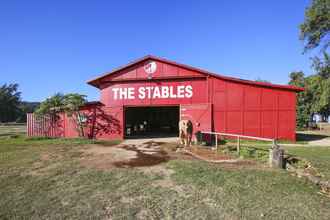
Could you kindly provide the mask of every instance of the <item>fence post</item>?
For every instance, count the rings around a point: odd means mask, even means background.
[[[240,138],[241,137],[237,136],[237,150],[238,156],[240,153]]]
[[[270,167],[281,168],[285,168],[284,155],[284,150],[280,148],[281,147],[275,144],[269,150],[269,163]]]
[[[272,144],[273,146],[277,145],[276,140],[277,139],[273,139]]]
[[[216,152],[218,149],[218,145],[217,134],[215,134],[215,140]]]

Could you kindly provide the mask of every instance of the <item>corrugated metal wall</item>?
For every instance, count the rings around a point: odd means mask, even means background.
[[[53,118],[46,116],[36,116],[36,115],[32,113],[28,113],[27,116],[27,136],[31,137],[34,136],[56,137],[64,137],[65,135],[64,131],[65,129],[64,125],[63,114],[61,114],[57,120]]]
[[[296,97],[295,92],[285,90],[260,87],[235,83],[213,78],[211,84],[213,88],[213,92],[210,93],[213,104],[213,119],[215,131],[255,136],[262,137],[295,140],[296,114]]]

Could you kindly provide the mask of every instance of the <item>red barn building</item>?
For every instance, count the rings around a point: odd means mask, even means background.
[[[193,122],[194,132],[201,131],[210,131],[231,133],[252,136],[291,140],[295,142],[296,114],[296,93],[303,90],[301,88],[285,85],[278,85],[239,79],[220,75],[196,68],[153,56],[147,56],[142,58],[89,81],[88,84],[100,89],[100,102],[90,103],[83,108],[87,115],[94,115],[93,122],[88,125],[91,137],[106,139],[123,139],[128,137],[145,136],[151,136],[161,134],[177,135],[179,119],[188,119]],[[60,136],[69,137],[78,136],[73,124],[67,116],[62,114],[62,132]]]

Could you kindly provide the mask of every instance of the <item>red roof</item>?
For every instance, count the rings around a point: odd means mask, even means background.
[[[88,81],[87,83],[98,88],[100,88],[100,84],[102,79],[112,74],[114,74],[120,71],[147,60],[152,60],[161,62],[179,67],[198,72],[203,74],[207,76],[212,76],[221,79],[240,83],[264,87],[275,88],[290,90],[298,92],[305,90],[303,88],[289,85],[282,85],[263,82],[257,82],[257,81],[241,79],[227,76],[221,75],[204,70],[194,67],[188,65],[182,64],[162,58],[157,57],[152,55],[148,55],[141,58],[127,64],[127,65],[117,68],[98,77]]]

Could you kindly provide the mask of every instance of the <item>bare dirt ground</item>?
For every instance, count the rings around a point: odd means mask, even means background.
[[[128,143],[127,141],[119,145],[111,147],[106,147],[99,145],[88,145],[83,151],[83,156],[80,160],[83,166],[104,170],[106,170],[117,167],[118,168],[127,168],[134,167],[146,174],[151,174],[159,176],[160,179],[152,182],[152,186],[169,188],[176,191],[180,195],[184,195],[185,190],[182,186],[175,183],[171,178],[171,176],[175,171],[166,166],[166,162],[171,159],[194,160],[192,156],[188,155],[183,152],[176,152],[178,144],[174,143],[162,142],[157,142],[150,140],[138,140],[135,142],[131,140]]]
[[[166,162],[171,159],[171,154],[170,149],[166,150],[161,146],[167,144],[163,142],[158,142],[150,141],[141,143],[141,141],[137,141],[136,145],[131,142],[131,144],[123,143],[117,146],[107,147],[99,145],[90,145],[86,147],[83,151],[83,157],[81,158],[81,162],[84,166],[96,168],[101,169],[109,169],[115,167],[123,168],[134,167],[147,167],[157,165]]]
[[[261,165],[254,161],[248,160],[236,159],[232,156],[214,151],[209,148],[195,146],[183,149],[180,145],[175,142],[162,142],[157,139],[156,141],[152,139],[138,139],[136,140],[129,140],[115,146],[108,147],[100,145],[88,145],[83,149],[80,161],[83,166],[102,170],[106,170],[114,168],[126,168],[135,167],[147,173],[150,172],[158,174],[164,177],[158,184],[171,186],[170,178],[171,172],[166,166],[166,162],[170,160],[201,160],[210,161],[215,163],[219,162],[219,165],[229,169],[240,169],[251,168],[255,169]]]

